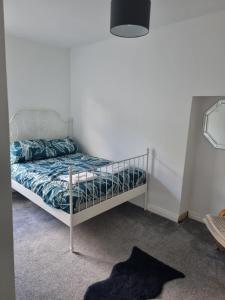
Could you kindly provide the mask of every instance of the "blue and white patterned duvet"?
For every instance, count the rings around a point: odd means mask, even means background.
[[[69,203],[68,182],[60,180],[59,176],[68,174],[68,169],[71,165],[74,172],[78,172],[96,169],[111,163],[110,161],[94,157],[81,153],[77,153],[75,154],[67,155],[53,158],[13,164],[11,166],[11,171],[12,179],[16,181],[32,191],[41,197],[45,203],[52,207],[63,210],[68,213],[70,212]],[[93,203],[102,199],[106,199],[145,183],[146,178],[144,170],[130,167],[122,171],[111,173],[105,172],[103,173],[95,170],[96,178],[87,182],[82,182],[73,186],[73,193],[74,213],[80,209],[86,207],[86,196],[88,200],[88,205]]]

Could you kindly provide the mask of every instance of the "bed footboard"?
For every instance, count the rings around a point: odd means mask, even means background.
[[[74,253],[73,231],[73,227],[106,211],[121,204],[137,197],[145,193],[144,205],[144,209],[147,210],[148,206],[149,170],[149,156],[150,152],[148,148],[146,154],[134,157],[120,161],[111,163],[108,165],[86,171],[76,172],[72,166],[69,167],[69,180],[68,187],[70,202],[69,200],[70,210],[70,251]],[[74,198],[77,199],[74,205]]]

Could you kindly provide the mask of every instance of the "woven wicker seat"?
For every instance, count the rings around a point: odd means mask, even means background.
[[[225,217],[221,216],[216,216],[206,215],[206,217],[204,220],[205,223],[208,229],[213,236],[220,245],[224,248],[225,248]]]

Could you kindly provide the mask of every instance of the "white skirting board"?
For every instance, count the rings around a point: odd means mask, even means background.
[[[178,223],[179,215],[174,213],[170,211],[152,204],[148,204],[148,211],[154,213],[170,220]],[[130,201],[128,201],[135,205],[142,208],[144,207],[144,198],[142,201],[139,199],[135,199]]]
[[[65,218],[63,212],[51,208],[43,202],[41,202],[41,206],[40,203],[40,197],[36,196],[35,195],[35,194],[28,190],[23,188],[21,191],[21,185],[17,184],[14,180],[12,187],[15,187],[15,190],[19,191],[22,194],[29,199],[31,198],[33,199],[32,201],[51,213],[53,215],[57,218],[64,222],[67,225],[69,225],[69,215],[65,214],[67,215],[65,220]],[[170,220],[178,223],[179,215],[174,213],[170,211],[152,204],[148,204],[148,211],[157,214]],[[188,216],[189,214],[189,219],[190,218],[203,223],[203,217],[198,214],[198,213],[191,211],[189,211]],[[143,203],[144,199],[143,197],[143,201],[140,201],[136,202],[132,199],[130,202],[141,207],[144,207]],[[145,186],[143,186],[137,190],[137,194],[132,195],[134,196],[134,197],[144,192]],[[124,200],[123,198],[121,203],[126,202],[130,198],[126,199],[126,196]],[[81,213],[81,219],[83,219],[83,213]],[[106,204],[103,204],[102,209],[103,207]],[[108,209],[104,208],[103,211],[106,209],[107,210]],[[119,201],[120,203],[120,199],[118,199]],[[115,206],[119,204],[119,203],[115,205]],[[110,206],[109,209],[111,208]]]
[[[180,215],[167,210],[157,206],[150,204],[148,209],[149,211],[159,215],[168,219],[175,222],[178,222],[179,218]],[[199,222],[204,223],[203,219],[204,217],[196,212],[190,211],[188,211],[188,218],[192,219]]]
[[[148,204],[148,208],[147,210],[151,212],[166,218],[172,221],[177,222],[178,222],[180,215],[163,208],[160,207],[156,205],[150,203]],[[188,217],[199,222],[204,223],[203,218],[205,217],[194,211],[188,211]],[[143,209],[143,204],[144,198],[143,200],[137,199],[139,200],[136,199],[129,201],[133,204],[139,207],[142,207]]]
[[[204,220],[204,217],[198,213],[193,211],[190,211],[189,209],[188,213],[188,217],[191,219],[195,220],[199,222],[204,223],[203,218]]]
[[[170,211],[157,206],[152,204],[150,204],[148,209],[149,211],[159,215],[168,219],[175,222],[178,222],[179,216],[179,215]]]

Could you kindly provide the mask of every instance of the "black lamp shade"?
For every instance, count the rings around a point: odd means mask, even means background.
[[[131,38],[139,37],[148,34],[149,30],[150,20],[151,0],[111,0],[111,23],[110,30],[112,34],[120,37]]]

